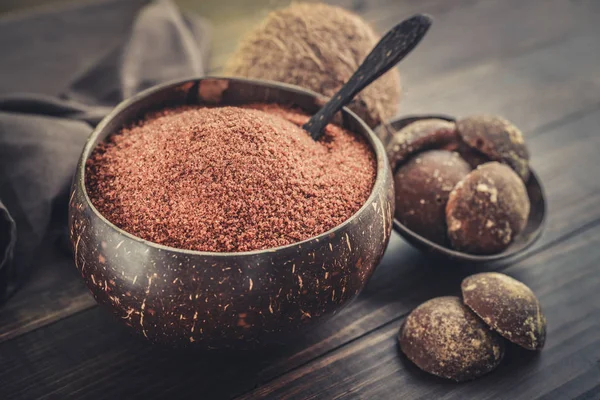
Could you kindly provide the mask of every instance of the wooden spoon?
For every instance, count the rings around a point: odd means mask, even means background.
[[[383,74],[392,68],[415,48],[431,26],[432,20],[428,15],[418,14],[395,26],[381,39],[346,83],[340,89],[303,127],[308,132],[314,140],[318,140],[322,133],[322,129],[330,122],[334,115],[346,105],[363,89]]]

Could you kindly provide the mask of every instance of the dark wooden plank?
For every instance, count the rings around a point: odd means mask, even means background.
[[[0,386],[0,398],[22,395],[36,397],[50,391],[62,396],[77,391],[84,398],[122,397],[135,392],[150,398],[157,398],[170,394],[176,397],[190,396],[200,389],[207,396],[225,397],[234,395],[276,378],[282,374],[299,369],[314,358],[329,354],[348,343],[360,342],[360,337],[371,337],[370,333],[387,324],[394,324],[414,306],[430,297],[447,293],[457,287],[462,277],[473,269],[441,265],[426,259],[395,236],[383,261],[361,297],[332,321],[287,347],[276,351],[226,358],[182,357],[158,350],[130,337],[113,321],[97,308],[42,328],[0,344],[0,381],[12,383]],[[582,221],[580,214],[599,212],[597,205],[599,190],[598,183],[590,178],[586,187],[571,179],[572,172],[594,171],[600,139],[593,128],[600,124],[600,111],[573,121],[533,138],[532,145],[548,153],[548,160],[537,166],[542,178],[554,182],[548,189],[550,209],[549,231],[542,244],[521,262],[530,265],[529,256],[542,266],[555,255],[554,245],[566,237],[579,236],[570,232],[597,229],[600,220]],[[583,203],[585,210],[578,206],[578,201],[586,196],[594,198],[596,203]],[[561,252],[569,250],[576,256],[580,250],[563,245]],[[562,157],[557,156],[557,151],[566,152]],[[572,138],[567,137],[569,132],[576,132]],[[554,280],[550,274],[544,281]],[[23,358],[30,361],[26,364],[22,363]],[[528,282],[534,278],[526,277]]]
[[[70,257],[65,259],[65,254],[57,250],[50,244],[37,258],[38,264],[32,269],[31,274],[20,291],[0,308],[0,342],[7,340],[75,313],[91,307],[95,307],[96,303],[86,288],[79,276]]]
[[[162,398],[170,395],[177,398],[196,397],[200,390],[204,397],[216,396],[221,397],[241,382],[252,388],[255,369],[262,364],[258,357],[269,359],[269,354],[228,357],[209,357],[193,355],[176,355],[150,347],[128,336],[99,309],[95,309],[0,345],[0,382],[0,394],[3,399],[18,398],[35,398],[50,394],[57,398],[63,398],[70,394],[74,398],[126,398],[135,395],[151,398]],[[597,284],[598,276],[588,274],[599,254],[588,249],[597,247],[598,225],[558,247],[544,251],[534,259],[527,260],[508,270],[519,279],[530,282],[542,300],[552,327],[547,349],[543,354],[549,354],[563,336],[558,324],[561,316],[569,315],[573,321],[579,320],[580,314],[570,312],[579,309],[579,303],[588,292],[576,290],[577,296],[570,296],[582,281],[588,286]],[[351,367],[363,372],[368,370],[385,383],[386,373],[373,370],[359,360],[351,364],[343,359],[359,352],[372,353],[374,359],[389,360],[398,363],[394,345],[388,346],[398,326],[396,320],[388,327],[368,335],[339,351],[333,352],[317,362],[322,368],[331,367],[330,372],[317,371],[314,379],[303,373],[305,368],[292,372],[294,379],[308,379],[317,391],[333,372],[341,375],[337,381],[342,385],[350,383],[344,377],[353,377],[356,371],[347,371]],[[509,372],[506,379],[528,372],[504,367],[496,373]],[[590,340],[590,331],[577,337],[570,343],[584,344]],[[280,387],[290,389],[308,387],[285,381]],[[570,347],[558,346],[564,355],[572,352]],[[466,271],[456,269],[452,273],[459,279]],[[557,289],[555,285],[564,285],[567,279],[578,279],[566,285]],[[554,310],[555,304],[566,304],[565,309]],[[598,331],[591,333],[591,339],[598,340]],[[379,343],[387,343],[380,352]],[[589,305],[598,308],[597,300]],[[421,385],[421,381],[404,386]],[[586,386],[577,386],[573,390],[581,390]],[[425,377],[425,385],[429,387],[430,381]],[[558,297],[547,300],[555,292]],[[555,270],[565,274],[557,277]],[[389,379],[399,380],[394,374]],[[400,377],[407,375],[400,371]]]
[[[596,2],[566,2],[562,0],[533,1],[503,0],[463,0],[433,4],[428,8],[415,10],[415,12],[428,12],[434,17],[434,23],[426,38],[416,51],[414,56],[409,57],[400,64],[400,68],[406,78],[406,83],[419,82],[423,79],[455,73],[466,66],[499,62],[573,36],[587,30],[595,30],[595,16],[600,9],[600,4]],[[406,17],[406,14],[393,14],[393,6],[388,9],[379,11],[379,15],[365,14],[381,31],[385,31],[397,23],[399,19]]]
[[[199,390],[206,397],[219,394],[232,387],[232,381],[250,383],[247,378],[260,363],[255,359],[259,356],[211,358],[193,356],[177,356],[148,347],[125,334],[111,322],[107,316],[96,309],[18,339],[12,346],[0,345],[0,378],[5,384],[0,387],[2,398],[32,398],[49,394],[60,399],[69,394],[76,398],[120,398],[135,395],[151,398],[173,397],[184,398],[195,396]],[[596,319],[596,330],[589,332],[589,325],[569,327],[579,333],[566,335],[557,323],[561,315],[570,315],[573,321],[582,320],[578,304],[588,292],[576,290],[578,296],[569,296],[583,281],[588,286],[597,284],[598,275],[589,275],[590,262],[596,261],[597,252],[587,250],[597,247],[598,231],[597,226],[552,250],[547,250],[535,259],[528,260],[509,270],[514,276],[526,281],[540,282],[538,286],[532,285],[544,303],[552,327],[548,347],[542,355],[554,357],[555,347],[561,349],[560,356],[574,352],[574,348],[556,344],[573,336],[569,343],[583,346],[599,338]],[[280,385],[287,390],[299,389],[300,398],[304,398],[306,389],[330,399],[329,395],[318,391],[324,384],[333,382],[327,377],[336,372],[336,382],[343,387],[349,384],[358,372],[375,374],[374,381],[385,387],[389,380],[397,380],[414,372],[419,380],[400,383],[405,387],[431,387],[430,378],[413,371],[403,372],[403,367],[395,352],[395,345],[389,345],[397,328],[397,320],[391,326],[369,335],[338,351],[331,353],[317,363],[330,369],[327,373],[314,371],[304,374],[305,367],[291,373],[302,375]],[[395,370],[375,370],[362,362],[365,352],[373,356],[367,360],[376,359],[395,363]],[[509,360],[497,373],[513,383],[514,374],[527,377],[530,371],[521,369],[512,370],[513,363]],[[435,379],[432,385],[439,390],[453,390],[455,386]],[[101,340],[80,340],[96,330]],[[591,383],[587,381],[587,386],[575,385],[570,393],[580,393]],[[360,360],[350,362],[344,358],[360,353]],[[305,386],[296,384],[294,379],[307,379],[309,383]],[[575,273],[569,267],[581,269],[587,267],[588,273]],[[559,293],[555,301],[545,300],[554,293]],[[564,309],[555,310],[555,304],[566,304]],[[564,276],[553,275],[555,270],[563,271]],[[590,256],[577,259],[579,252]],[[591,302],[591,307],[599,307],[597,302]],[[370,397],[370,393],[364,398],[391,398],[387,397]],[[30,364],[24,365],[23,359],[29,360]],[[359,387],[373,385],[371,381]],[[273,398],[281,398],[278,391]],[[565,286],[565,281],[576,279]],[[213,373],[219,364],[218,374]],[[465,271],[454,270],[459,275]],[[590,246],[590,237],[595,240]],[[153,376],[161,379],[148,379]]]
[[[501,114],[515,122],[526,132],[556,119],[556,116],[575,113],[583,108],[591,108],[600,103],[598,96],[600,72],[597,66],[600,62],[600,44],[597,40],[598,32],[590,31],[555,42],[514,57],[505,58],[500,61],[477,64],[434,79],[422,81],[416,86],[413,80],[407,81],[416,88],[409,87],[401,109],[403,114],[430,112],[439,112],[458,116],[484,112]]]
[[[50,395],[56,398],[129,398],[134,395],[144,398],[166,398],[170,393],[175,398],[209,398],[217,393],[222,397],[241,383],[248,388],[254,385],[253,371],[265,362],[255,355],[225,355],[209,356],[201,354],[176,354],[153,347],[138,339],[131,337],[107,314],[100,307],[88,311],[63,320],[0,345],[0,398],[5,399],[37,398]],[[261,357],[269,358],[269,354],[261,353]],[[185,386],[187,393],[179,391]]]
[[[332,352],[308,365],[288,373],[239,399],[264,399],[352,398],[463,399],[467,398],[488,399],[508,398],[529,400],[547,395],[547,398],[566,399],[585,394],[594,398],[600,398],[600,367],[600,294],[597,290],[600,284],[597,261],[600,256],[600,223],[572,238],[506,269],[507,273],[527,283],[539,297],[548,321],[548,335],[545,349],[539,355],[510,346],[504,361],[496,371],[471,383],[457,384],[427,375],[419,370],[398,354],[396,335],[401,322],[397,320],[336,351]],[[449,290],[444,294],[458,294],[458,285]],[[465,272],[456,270],[456,274],[462,277]]]

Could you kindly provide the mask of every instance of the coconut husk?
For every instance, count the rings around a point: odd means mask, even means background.
[[[229,75],[278,81],[301,86],[313,90],[326,96],[331,96],[346,82],[375,45],[381,39],[362,18],[342,8],[318,3],[295,3],[284,9],[271,12],[261,24],[244,37],[237,50],[228,61],[225,67],[225,73]],[[400,98],[400,77],[397,69],[393,69],[364,89],[354,100],[350,107],[355,112],[370,126],[374,127],[395,115]]]

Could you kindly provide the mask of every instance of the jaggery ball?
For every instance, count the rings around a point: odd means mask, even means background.
[[[432,299],[420,305],[409,314],[401,328],[398,337],[401,350],[407,357],[421,369],[427,372],[441,377],[458,381],[464,381],[477,378],[493,370],[502,360],[504,353],[504,343],[501,337],[492,331],[468,308],[461,301],[458,297],[449,296]]]
[[[529,287],[517,280],[504,274],[492,272],[474,274],[464,279],[461,286],[464,303],[474,312],[489,326],[508,340],[530,350],[539,350],[545,345],[546,331],[546,319],[542,313],[539,301]]]
[[[462,139],[467,145],[486,156],[492,161],[497,161],[509,165],[526,183],[529,176],[529,153],[524,140],[522,132],[513,124],[509,121],[501,117],[488,115],[476,115],[457,120],[457,126],[458,132]]]
[[[392,170],[394,171],[411,156],[425,150],[438,149],[453,150],[457,148],[460,142],[456,129],[456,124],[453,122],[435,118],[426,118],[411,123],[394,133],[388,144],[386,149]]]
[[[453,247],[458,250],[473,254],[493,254],[505,250],[526,225],[530,209],[530,201],[524,183],[516,173],[506,165],[496,162],[490,162],[479,166],[458,183],[449,195],[446,207],[446,220],[448,228],[448,236]]]
[[[417,155],[401,166],[395,174],[395,197],[396,201],[395,218],[412,231],[432,241],[443,245],[447,244],[445,207],[450,193],[456,184],[471,171],[470,167],[457,153],[443,150],[430,150]]]
[[[357,15],[342,8],[318,3],[293,3],[287,8],[271,12],[261,24],[243,38],[238,48],[226,64],[225,73],[229,75],[278,81],[301,86],[329,97],[335,94],[354,72],[376,44],[380,38],[366,22]],[[400,81],[398,69],[392,69],[359,93],[349,107],[361,117],[369,126],[374,127],[395,115],[400,98]]]

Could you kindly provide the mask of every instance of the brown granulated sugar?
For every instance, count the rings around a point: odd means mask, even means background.
[[[328,125],[322,138],[316,143],[300,126],[309,117],[295,110],[276,105],[256,104],[242,107],[218,107],[184,106],[150,114],[141,122],[109,137],[107,142],[97,146],[86,165],[86,187],[93,204],[108,220],[131,234],[156,243],[182,249],[217,252],[236,252],[270,248],[301,241],[320,234],[344,222],[364,204],[371,192],[376,173],[375,157],[366,141],[357,135],[332,124]]]

